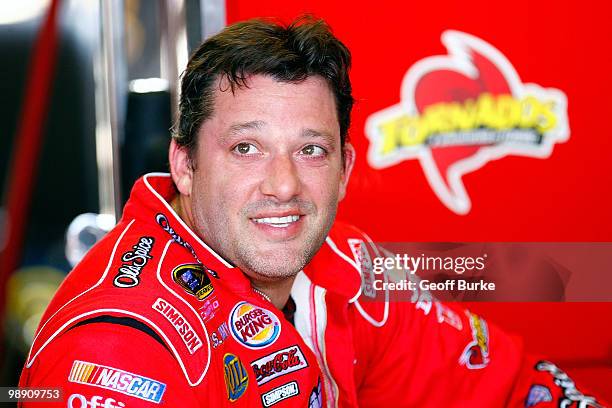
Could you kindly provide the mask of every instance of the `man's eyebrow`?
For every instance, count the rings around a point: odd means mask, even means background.
[[[235,136],[240,134],[245,131],[254,130],[259,130],[263,128],[265,124],[263,121],[256,120],[252,121],[231,124],[228,130],[220,135],[220,142],[224,143],[231,139]]]
[[[264,126],[264,122],[262,121],[256,120],[254,121],[244,122],[232,124],[229,128],[228,134],[234,134],[239,133],[245,130],[259,130]]]
[[[302,131],[301,133],[303,137],[312,138],[320,138],[324,139],[327,143],[331,147],[335,146],[336,137],[332,134],[328,132],[315,130],[315,129],[308,128],[303,130]]]

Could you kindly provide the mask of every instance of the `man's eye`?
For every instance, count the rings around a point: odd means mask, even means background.
[[[249,143],[239,143],[232,149],[237,153],[243,155],[248,155],[258,153],[259,151],[253,144]]]
[[[313,145],[308,145],[303,148],[300,152],[300,154],[310,156],[323,156],[327,153],[326,150],[319,146]]]

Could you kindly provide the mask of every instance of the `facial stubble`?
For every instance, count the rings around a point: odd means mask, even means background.
[[[294,276],[302,270],[309,263],[319,250],[323,244],[332,225],[335,218],[336,210],[336,206],[330,206],[329,211],[329,216],[323,225],[314,227],[305,231],[305,236],[301,248],[297,249],[294,254],[289,253],[288,244],[284,244],[286,249],[272,254],[260,254],[256,246],[248,243],[247,240],[238,240],[236,248],[236,257],[240,267],[244,271],[245,269],[257,275],[264,280],[279,280],[289,278]],[[277,245],[283,245],[282,242]]]
[[[199,228],[202,235],[211,247],[215,249],[222,257],[241,269],[246,274],[259,280],[266,281],[275,281],[293,277],[303,269],[312,259],[324,243],[334,221],[337,209],[337,197],[333,197],[318,221],[313,225],[303,225],[302,237],[296,237],[284,243],[279,241],[271,246],[279,249],[265,251],[255,243],[256,241],[246,233],[248,227],[244,225],[239,228],[243,231],[231,231],[229,222],[225,215],[214,212],[209,212],[213,217],[203,217],[203,212],[196,212],[197,222],[203,228]],[[248,215],[258,206],[249,206],[236,215],[243,222],[249,223],[253,222]],[[307,213],[305,217],[316,217],[316,207],[311,203],[301,203],[300,207]],[[302,243],[299,248],[291,251],[290,246],[293,239],[301,239]],[[204,228],[209,224],[214,228]],[[198,203],[194,203],[196,208],[198,207]]]

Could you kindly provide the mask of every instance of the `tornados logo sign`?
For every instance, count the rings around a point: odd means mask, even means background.
[[[400,103],[371,115],[366,122],[366,133],[371,142],[368,154],[368,163],[375,168],[383,168],[395,165],[405,160],[415,159],[420,161],[429,184],[442,202],[458,215],[470,212],[471,202],[462,182],[462,175],[478,169],[488,162],[509,155],[517,155],[545,158],[551,154],[554,144],[566,141],[569,136],[566,96],[560,90],[522,83],[512,65],[501,52],[479,38],[457,31],[447,31],[442,34],[442,42],[448,50],[448,55],[429,57],[418,62],[409,69],[402,82]]]
[[[228,322],[233,337],[239,342],[248,348],[255,349],[261,349],[273,344],[280,335],[281,327],[280,321],[275,314],[263,308],[255,306],[244,301],[236,304],[232,310]]]

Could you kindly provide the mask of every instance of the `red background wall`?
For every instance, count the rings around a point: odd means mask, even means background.
[[[329,2],[318,0],[252,2],[241,0],[227,0],[227,23],[254,17],[276,17],[286,22],[305,12],[324,18],[353,52],[352,81],[356,103],[350,137],[359,155],[347,198],[342,204],[339,217],[358,225],[377,241],[612,241],[612,186],[610,125],[612,85],[612,41],[611,6],[606,2],[592,3],[547,0],[538,2],[523,0],[508,2],[472,1],[408,2],[403,1],[351,2]],[[407,70],[416,62],[429,56],[446,55],[447,51],[440,41],[440,34],[449,28],[473,34],[494,46],[510,60],[522,81],[562,90],[568,97],[569,141],[555,145],[548,159],[510,156],[491,162],[462,178],[472,202],[471,211],[466,215],[457,215],[444,206],[429,186],[418,161],[413,160],[380,170],[371,169],[366,160],[369,143],[364,133],[364,124],[369,115],[399,102],[401,82]],[[506,329],[523,335],[529,350],[547,355],[610,400],[612,393],[607,387],[612,381],[612,303],[523,304],[474,304],[469,306]]]

